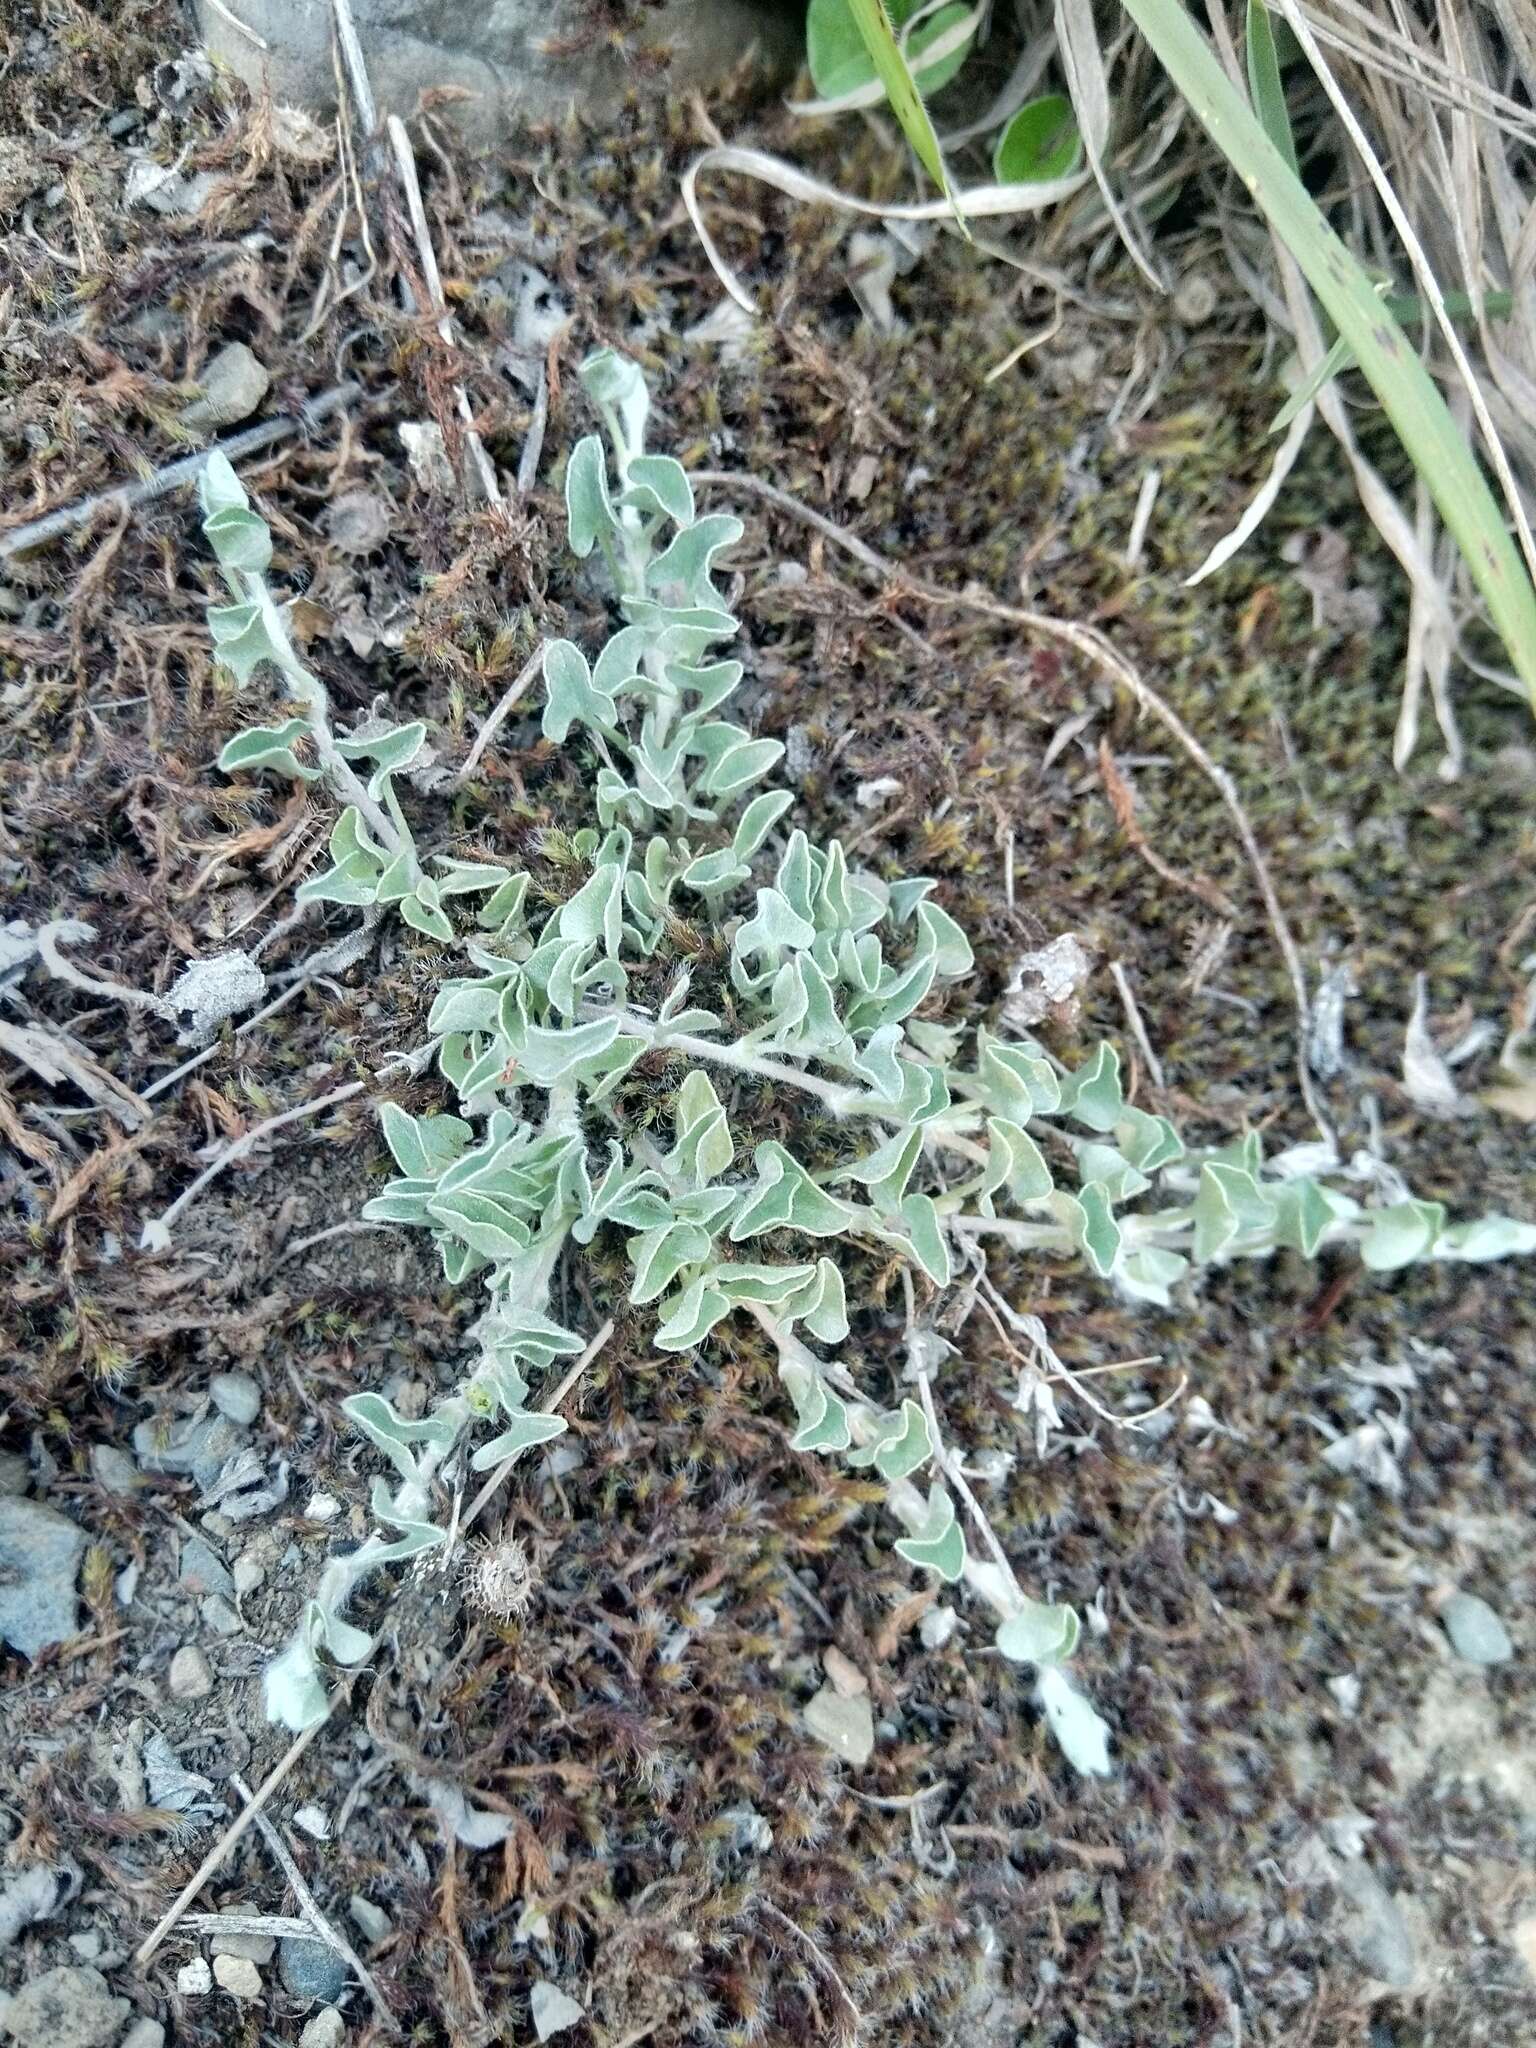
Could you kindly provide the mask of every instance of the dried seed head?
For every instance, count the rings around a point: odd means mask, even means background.
[[[514,1620],[527,1611],[532,1599],[535,1581],[533,1564],[523,1544],[515,1537],[506,1537],[474,1546],[466,1553],[461,1570],[461,1586],[467,1600],[480,1611],[498,1620]]]

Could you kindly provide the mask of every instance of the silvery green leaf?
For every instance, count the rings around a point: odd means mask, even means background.
[[[740,927],[733,944],[733,958],[748,960],[764,954],[774,957],[784,948],[807,949],[816,937],[814,926],[796,913],[784,895],[775,888],[759,888],[756,893],[757,910],[755,916]]]
[[[565,741],[573,724],[584,724],[606,734],[615,732],[618,714],[613,699],[596,689],[584,654],[569,640],[558,639],[545,644],[542,665],[546,689],[546,703],[541,726],[545,737],[558,744]]]
[[[324,1721],[329,1713],[329,1702],[315,1654],[302,1634],[295,1637],[285,1650],[268,1664],[263,1681],[263,1699],[267,1718],[294,1733],[300,1733]]]
[[[1080,1180],[1097,1182],[1104,1190],[1111,1203],[1119,1203],[1131,1200],[1151,1186],[1151,1181],[1112,1146],[1096,1141],[1072,1140]]]
[[[713,606],[672,606],[652,599],[626,596],[620,606],[628,622],[645,629],[665,662],[682,661],[695,662],[707,652],[712,642],[733,637],[740,628],[732,615]]]
[[[997,1629],[994,1640],[999,1651],[1010,1661],[1022,1664],[1044,1665],[1063,1662],[1073,1654],[1080,1635],[1080,1622],[1075,1610],[1064,1604],[1047,1604],[1027,1599]]]
[[[1151,1175],[1184,1157],[1185,1147],[1176,1129],[1167,1119],[1128,1106],[1116,1122],[1113,1133],[1116,1145],[1127,1160],[1142,1173]]]
[[[774,886],[801,921],[815,927],[815,899],[820,880],[820,864],[805,832],[797,827],[790,835],[777,867]]]
[[[685,1267],[705,1260],[711,1252],[711,1237],[707,1230],[692,1224],[668,1223],[660,1228],[648,1230],[629,1240],[627,1248],[635,1272],[629,1296],[635,1305],[643,1305],[658,1298]]]
[[[621,947],[624,870],[616,861],[600,865],[580,890],[561,907],[555,925],[561,937],[588,943],[600,942],[608,956],[617,956]]]
[[[783,743],[772,739],[744,739],[742,743],[724,752],[707,768],[698,785],[703,793],[715,798],[727,798],[738,794],[772,770],[784,753]]]
[[[379,873],[374,889],[374,900],[384,903],[403,903],[406,897],[414,893],[417,878],[414,854],[409,848],[403,848]],[[422,903],[423,909],[438,907]]]
[[[209,608],[207,621],[216,656],[242,685],[248,682],[257,666],[264,661],[280,666],[279,652],[271,639],[261,608],[252,602]]]
[[[249,509],[249,498],[237,475],[224,452],[216,448],[209,453],[199,473],[198,480],[199,499],[205,519],[227,511]]]
[[[413,721],[372,737],[343,739],[336,742],[338,753],[350,761],[369,760],[375,764],[368,786],[369,795],[376,801],[382,800],[389,776],[409,766],[421,752],[426,736],[426,724],[421,721]]]
[[[435,1179],[405,1178],[390,1182],[381,1193],[365,1202],[360,1213],[363,1221],[409,1225],[424,1225],[431,1221],[426,1205],[438,1186]]]
[[[987,1106],[1020,1124],[1026,1124],[1034,1114],[1052,1114],[1062,1103],[1061,1084],[1047,1059],[1032,1039],[1009,1045],[997,1041],[983,1025],[977,1032],[978,1077]]]
[[[796,1409],[799,1426],[789,1441],[793,1450],[814,1452],[847,1451],[852,1441],[846,1406],[820,1375],[798,1366],[786,1366],[780,1372]]]
[[[988,1118],[986,1127],[989,1143],[989,1178],[995,1170],[999,1176],[991,1187],[1005,1186],[1014,1202],[1025,1203],[1043,1199],[1052,1192],[1054,1183],[1047,1163],[1037,1144],[1022,1126],[1006,1118]]]
[[[421,1517],[399,1513],[384,1481],[376,1478],[371,1489],[371,1506],[375,1519],[398,1532],[395,1542],[376,1551],[376,1561],[381,1565],[405,1563],[447,1542],[447,1531]]]
[[[1051,1198],[1052,1212],[1065,1227],[1073,1244],[1087,1258],[1090,1268],[1100,1277],[1108,1278],[1113,1271],[1122,1246],[1122,1237],[1105,1190],[1095,1182],[1083,1185],[1078,1197],[1059,1191]]]
[[[1264,1160],[1262,1139],[1258,1131],[1244,1131],[1240,1138],[1207,1155],[1215,1164],[1233,1167],[1257,1179],[1263,1170]]]
[[[905,967],[883,979],[875,995],[853,999],[849,1004],[847,1020],[852,1029],[892,1025],[901,1022],[926,998],[936,978],[936,962],[932,953],[922,953],[915,956]]]
[[[974,967],[974,954],[967,935],[957,922],[936,903],[924,902],[918,906],[917,917],[920,942],[933,950],[938,975],[948,980],[967,975]]]
[[[606,537],[616,528],[617,520],[609,499],[604,448],[598,435],[587,435],[577,442],[567,462],[565,485],[569,547],[578,558],[585,560],[600,537]]]
[[[442,910],[424,902],[419,884],[417,890],[400,900],[400,914],[407,924],[444,944],[451,943],[454,930]]]
[[[391,1101],[380,1102],[378,1112],[385,1140],[403,1174],[415,1178],[433,1178],[460,1156],[473,1137],[472,1126],[457,1117],[440,1113],[418,1119]]]
[[[770,1307],[779,1307],[815,1278],[816,1267],[809,1263],[785,1264],[755,1264],[744,1262],[723,1262],[712,1270],[711,1279],[732,1302],[754,1302]]]
[[[724,1218],[738,1206],[744,1191],[735,1185],[698,1187],[672,1196],[673,1212],[677,1220],[699,1225],[713,1234]]]
[[[459,1433],[456,1425],[442,1414],[430,1414],[416,1421],[401,1417],[388,1399],[376,1392],[362,1392],[343,1399],[342,1412],[386,1455],[405,1481],[414,1482],[417,1476],[416,1460],[410,1447],[416,1444],[428,1444],[440,1449],[450,1448]]]
[[[744,530],[741,520],[730,514],[705,514],[677,532],[669,546],[649,564],[646,577],[648,590],[664,592],[671,589],[691,605],[724,610],[723,600],[710,579],[715,555],[740,540]]]
[[[1109,1776],[1112,1769],[1108,1751],[1109,1728],[1085,1697],[1078,1692],[1059,1665],[1047,1664],[1040,1669],[1035,1692],[1052,1732],[1065,1757],[1080,1774],[1092,1776]]]
[[[219,754],[218,765],[226,774],[267,767],[305,781],[317,779],[320,770],[300,763],[293,751],[294,746],[310,736],[311,728],[306,718],[294,717],[277,726],[250,728],[229,740]]]
[[[714,1282],[713,1274],[705,1273],[697,1277],[672,1303],[669,1314],[656,1331],[654,1341],[659,1350],[679,1352],[696,1347],[715,1325],[731,1312],[732,1303]]]
[[[1121,1086],[1119,1057],[1114,1047],[1102,1041],[1088,1061],[1061,1084],[1060,1109],[1094,1131],[1111,1132],[1125,1110]]]
[[[496,1436],[475,1450],[470,1459],[471,1467],[477,1471],[486,1471],[527,1450],[552,1440],[565,1432],[567,1425],[560,1416],[525,1410],[508,1417],[506,1428]]]
[[[920,1406],[910,1398],[903,1398],[900,1410],[882,1417],[883,1427],[879,1441],[871,1447],[873,1465],[880,1477],[891,1483],[908,1478],[931,1458],[933,1448],[927,1422]]]
[[[221,567],[232,574],[241,573],[259,575],[269,566],[272,558],[272,539],[266,522],[248,508],[232,506],[208,516],[203,523],[203,530]]]
[[[487,983],[459,980],[444,984],[429,1013],[428,1028],[434,1036],[450,1033],[488,1032],[496,1028],[500,999],[497,988]]]
[[[1469,1262],[1481,1262],[1536,1252],[1536,1225],[1497,1215],[1491,1215],[1441,1230],[1432,1248],[1433,1257]]]
[[[894,1132],[872,1152],[841,1166],[829,1177],[838,1182],[851,1180],[868,1187],[873,1205],[885,1215],[898,1211],[906,1191],[907,1183],[922,1152],[922,1132],[917,1126]]]
[[[439,854],[433,858],[439,870],[438,887],[443,896],[498,892],[513,882],[521,882],[526,891],[527,875],[516,875],[498,863],[465,860]]]
[[[696,698],[691,715],[704,715],[718,707],[737,687],[744,671],[741,661],[732,659],[702,665],[676,661],[668,663],[667,673],[677,686]],[[780,792],[786,804],[790,801],[786,793]]]
[[[838,1344],[846,1340],[849,1330],[845,1293],[841,1271],[830,1258],[820,1257],[803,1285],[783,1301],[782,1312],[787,1322],[803,1322],[807,1331],[821,1343]]]
[[[600,695],[614,699],[644,685],[643,665],[650,645],[648,635],[639,628],[627,626],[609,636],[593,664],[591,678],[593,686]]]
[[[700,1067],[690,1070],[679,1090],[674,1110],[675,1145],[665,1162],[667,1173],[677,1178],[683,1178],[698,1186],[713,1180],[729,1170],[734,1154],[727,1118],[709,1076]]]
[[[333,867],[300,883],[295,893],[299,903],[330,902],[348,906],[367,906],[378,899],[379,877],[365,868],[363,874],[350,873],[341,868]]]
[[[952,1275],[947,1236],[932,1198],[925,1193],[910,1193],[901,1202],[899,1216],[912,1250],[923,1270],[938,1288],[947,1286]]]
[[[1266,1184],[1264,1191],[1273,1205],[1275,1213],[1274,1233],[1277,1243],[1296,1250],[1309,1259],[1314,1257],[1327,1232],[1336,1219],[1336,1212],[1327,1192],[1309,1177],[1297,1177],[1283,1182]]]
[[[619,1021],[610,1017],[574,1025],[567,1029],[550,1029],[530,1025],[517,1052],[520,1076],[545,1088],[583,1069],[610,1049],[618,1038]]]
[[[1427,1257],[1444,1230],[1446,1211],[1440,1203],[1410,1200],[1366,1213],[1360,1251],[1363,1263],[1373,1271],[1393,1271]]]
[[[1116,1282],[1127,1295],[1165,1307],[1171,1306],[1171,1291],[1188,1269],[1189,1261],[1180,1254],[1159,1246],[1144,1246],[1122,1257],[1114,1275]]]
[[[479,1256],[493,1260],[513,1257],[530,1244],[532,1232],[513,1206],[489,1193],[470,1188],[435,1194],[428,1203],[429,1213],[450,1235]]]
[[[496,932],[503,939],[522,929],[524,901],[528,885],[528,876],[523,873],[513,873],[495,890],[482,907],[476,920],[480,927]]]
[[[957,1521],[952,1500],[942,1483],[935,1481],[929,1490],[925,1520],[917,1531],[895,1541],[896,1552],[914,1566],[934,1571],[947,1583],[957,1583],[963,1575],[966,1557],[964,1535]]]
[[[662,514],[681,526],[687,526],[694,518],[694,499],[687,473],[680,462],[670,456],[638,455],[630,461],[627,471],[627,487],[621,495],[621,503],[634,506],[644,512]]]
[[[1247,1231],[1272,1229],[1277,1213],[1271,1191],[1261,1190],[1251,1171],[1215,1158],[1203,1162],[1194,1209],[1193,1257],[1197,1263],[1205,1264],[1219,1257]]]
[[[893,923],[900,925],[908,921],[914,914],[919,905],[934,889],[935,883],[929,878],[902,878],[889,884],[889,914]]]
[[[727,847],[693,858],[678,878],[690,890],[706,895],[718,893],[750,877],[750,868],[736,856],[731,848]]]
[[[782,1227],[790,1227],[820,1238],[840,1234],[856,1222],[858,1212],[819,1188],[801,1164],[778,1141],[768,1140],[758,1146],[753,1156],[758,1182],[744,1194],[742,1206],[729,1232],[732,1243]]]
[[[367,1632],[348,1623],[337,1613],[312,1600],[307,1604],[302,1625],[314,1646],[324,1648],[337,1663],[346,1666],[355,1666],[362,1663],[373,1651],[373,1640]]]
[[[930,1059],[946,1065],[956,1062],[963,1033],[959,1028],[915,1018],[906,1024],[906,1035],[914,1047]]]
[[[588,355],[577,372],[586,393],[607,424],[622,463],[641,453],[649,407],[649,395],[643,374],[636,362],[607,347]]]

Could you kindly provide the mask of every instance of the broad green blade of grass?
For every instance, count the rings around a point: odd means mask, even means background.
[[[848,0],[848,5],[904,135],[942,194],[953,201],[953,191],[933,124],[893,28],[883,0]],[[953,213],[962,234],[969,240],[969,230],[958,206]]]
[[[1198,118],[1234,167],[1258,206],[1295,259],[1380,402],[1450,529],[1536,710],[1536,594],[1482,471],[1402,328],[1359,263],[1332,229],[1281,152],[1225,73],[1180,0],[1122,0],[1125,8]]]

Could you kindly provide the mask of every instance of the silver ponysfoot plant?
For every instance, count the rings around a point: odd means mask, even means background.
[[[1024,1592],[968,1480],[965,1453],[945,1439],[933,1383],[949,1348],[912,1321],[902,1392],[888,1405],[857,1384],[836,1355],[850,1330],[843,1250],[891,1254],[938,1294],[986,1236],[1050,1257],[1077,1257],[1123,1294],[1162,1305],[1192,1266],[1349,1244],[1378,1271],[1426,1258],[1480,1260],[1536,1249],[1536,1228],[1498,1218],[1449,1227],[1440,1205],[1403,1198],[1368,1207],[1318,1178],[1304,1152],[1265,1160],[1259,1138],[1192,1153],[1168,1121],[1126,1103],[1111,1045],[1068,1073],[1038,1043],[921,1019],[928,997],[972,971],[971,945],[923,878],[880,879],[785,823],[792,795],[761,786],[783,751],[720,715],[743,670],[717,652],[739,629],[711,578],[715,557],[742,533],[735,517],[697,514],[683,467],[643,449],[648,395],[636,366],[607,351],[586,362],[581,378],[608,431],[576,445],[565,478],[571,542],[580,557],[602,550],[625,621],[592,661],[565,639],[545,648],[543,733],[593,759],[595,821],[571,841],[586,876],[566,901],[537,908],[527,877],[486,860],[421,862],[393,784],[426,739],[419,723],[351,739],[332,735],[323,688],[300,664],[265,579],[271,542],[227,464],[208,467],[205,527],[237,600],[210,615],[220,654],[243,683],[262,661],[276,668],[298,710],[229,743],[221,765],[326,778],[346,805],[330,838],[334,865],[303,893],[377,913],[392,902],[414,929],[462,950],[467,971],[444,980],[430,1015],[437,1060],[460,1112],[416,1117],[385,1101],[378,1112],[399,1172],[363,1215],[432,1232],[451,1282],[480,1277],[488,1298],[463,1382],[421,1419],[408,1419],[377,1393],[354,1394],[344,1408],[393,1469],[372,1487],[376,1534],[326,1567],[292,1642],[267,1672],[269,1713],[296,1729],[325,1713],[324,1658],[355,1665],[372,1642],[342,1611],[361,1581],[384,1566],[443,1555],[451,1537],[440,1518],[456,1484],[560,1433],[562,1422],[528,1407],[529,1378],[582,1344],[550,1314],[551,1281],[561,1256],[606,1231],[625,1234],[632,1304],[655,1307],[657,1348],[686,1353],[738,1312],[754,1318],[774,1345],[797,1450],[840,1456],[883,1480],[903,1560],[972,1591],[991,1612],[1000,1654],[1032,1670],[1048,1724],[1080,1771],[1108,1770],[1107,1728],[1064,1670],[1079,1635],[1076,1612]],[[767,1085],[778,1100],[818,1105],[819,1153],[809,1159],[775,1136],[749,1144],[734,1105]],[[626,1110],[626,1077],[657,1052],[683,1067],[665,1149]],[[723,935],[718,954],[692,973],[672,941],[686,912]],[[444,904],[456,895],[478,898],[476,929],[459,933]]]

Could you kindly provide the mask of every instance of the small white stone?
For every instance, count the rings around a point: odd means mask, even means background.
[[[314,1839],[323,1841],[330,1838],[330,1821],[324,1810],[313,1804],[306,1804],[295,1811],[292,1817],[294,1825]]]
[[[247,2001],[260,1997],[262,1992],[262,1979],[256,1964],[245,1957],[221,1955],[215,1958],[213,1965],[213,1976],[221,1988],[236,2000]]]
[[[557,1986],[545,1980],[539,1980],[533,1985],[531,1993],[531,2014],[537,2038],[540,2043],[581,2023],[586,2017],[585,2009]]]
[[[919,1636],[924,1647],[933,1650],[942,1648],[952,1637],[958,1624],[958,1617],[954,1609],[946,1604],[925,1611],[919,1622]]]
[[[209,1391],[215,1405],[224,1416],[235,1423],[248,1426],[255,1422],[261,1406],[261,1390],[256,1380],[248,1374],[236,1372],[214,1374],[209,1383]]]
[[[310,1497],[305,1512],[308,1519],[321,1522],[328,1522],[333,1520],[341,1513],[342,1503],[336,1496],[323,1492],[317,1492]]]
[[[206,1697],[213,1689],[213,1676],[205,1654],[196,1645],[186,1645],[177,1651],[171,1659],[168,1677],[169,1690],[173,1699],[190,1700]]]
[[[345,2026],[341,2015],[335,2007],[325,2006],[314,2013],[307,2022],[299,2038],[299,2048],[339,2048],[345,2037]]]
[[[199,1996],[208,1993],[212,1987],[212,1978],[208,1962],[199,1955],[179,1968],[176,1977],[176,1987],[179,1994],[186,1996]]]
[[[806,1726],[814,1736],[846,1761],[857,1767],[867,1763],[874,1749],[875,1735],[871,1704],[867,1696],[844,1698],[829,1684],[823,1687],[805,1706],[804,1715]]]
[[[264,1582],[266,1574],[262,1565],[253,1557],[246,1555],[237,1559],[232,1568],[232,1577],[237,1596],[243,1598],[258,1590]]]
[[[370,1946],[375,1946],[388,1937],[392,1930],[392,1923],[389,1916],[382,1908],[362,1894],[354,1893],[349,1902],[349,1911],[354,1923]]]

